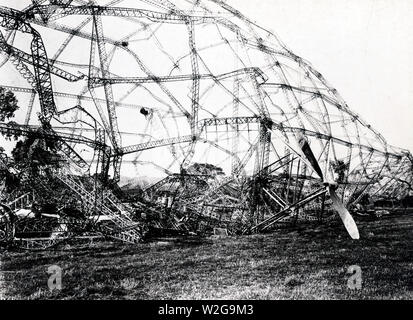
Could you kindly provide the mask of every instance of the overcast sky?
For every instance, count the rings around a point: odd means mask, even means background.
[[[409,0],[261,0],[257,1],[245,0],[227,0],[227,2],[263,27],[275,32],[284,43],[295,53],[310,61],[317,70],[323,74],[329,83],[337,89],[352,109],[358,113],[381,133],[392,144],[413,151],[413,37],[413,1]]]

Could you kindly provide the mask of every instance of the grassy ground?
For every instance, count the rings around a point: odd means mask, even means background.
[[[358,221],[361,237],[360,241],[351,241],[340,224],[280,231],[273,234],[210,239],[200,244],[176,244],[154,243],[131,246],[116,243],[103,243],[62,248],[46,252],[5,252],[0,255],[4,278],[4,293],[6,298],[37,299],[236,299],[413,299],[413,214],[366,222]],[[47,285],[47,268],[51,265],[59,265],[63,271],[63,287],[61,291],[49,292]],[[359,265],[362,271],[362,289],[352,290],[347,287],[348,277],[347,268],[352,265]]]

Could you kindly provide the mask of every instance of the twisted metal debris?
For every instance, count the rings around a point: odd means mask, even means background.
[[[371,203],[404,199],[412,194],[412,156],[409,151],[390,146],[383,137],[351,109],[339,94],[310,63],[293,53],[272,33],[260,27],[224,2],[216,0],[176,0],[106,1],[104,5],[82,1],[35,1],[24,8],[0,7],[1,86],[15,93],[22,104],[12,123],[0,123],[0,130],[5,133],[53,140],[64,164],[58,169],[42,167],[39,174],[56,182],[56,189],[40,181],[29,181],[33,190],[3,195],[2,232],[3,241],[16,243],[25,248],[45,248],[68,238],[107,236],[131,243],[140,241],[148,228],[186,233],[209,232],[215,227],[225,227],[231,234],[268,231],[280,224],[308,220],[326,221],[340,217],[352,238],[359,238],[356,224],[346,208],[353,208],[367,197]],[[62,188],[81,203],[79,216],[67,216],[62,202],[55,214],[21,215],[22,210],[32,207],[36,200]],[[115,184],[126,176],[141,177],[140,189],[133,199],[123,196]],[[30,179],[16,168],[10,159],[4,158],[1,163],[4,170],[12,171],[23,179]],[[144,185],[144,177],[158,177]]]

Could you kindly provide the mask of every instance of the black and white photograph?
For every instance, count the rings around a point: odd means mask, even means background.
[[[0,300],[109,300],[152,301],[153,318],[212,316],[255,316],[259,311],[258,300],[413,300],[413,2],[409,0],[19,0],[0,0]]]

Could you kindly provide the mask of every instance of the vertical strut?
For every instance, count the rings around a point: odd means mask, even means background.
[[[232,154],[234,155],[232,158],[231,169],[231,173],[233,177],[236,173],[237,169],[240,165],[240,161],[237,155],[238,154],[239,132],[239,126],[236,122],[235,129],[233,132],[232,143]],[[239,105],[239,85],[240,85],[238,77],[236,77],[233,84],[233,116],[234,118],[238,117]]]
[[[25,119],[25,125],[28,125],[30,120],[34,103],[35,95],[36,97],[36,93],[34,90],[31,94],[30,99],[28,105],[28,107]]]
[[[192,95],[192,99],[191,121],[191,134],[196,136],[198,118],[199,98],[199,88],[200,84],[199,71],[198,60],[195,42],[195,33],[194,24],[191,20],[187,22],[188,33],[189,39],[189,44],[191,64],[193,78],[192,83],[192,87],[191,91]]]
[[[112,88],[110,83],[106,82],[104,84],[104,88],[109,118],[110,133],[113,138],[112,140],[114,144],[115,155],[121,146],[121,137],[119,131],[116,111],[113,94]],[[98,47],[102,76],[106,79],[110,78],[109,69],[109,65],[106,51],[104,34],[103,33],[103,27],[101,18],[98,11],[97,13],[93,15],[93,19],[96,33],[96,40]],[[121,166],[120,156],[115,156],[113,163],[114,169],[114,181],[118,181],[120,177],[120,164]]]

